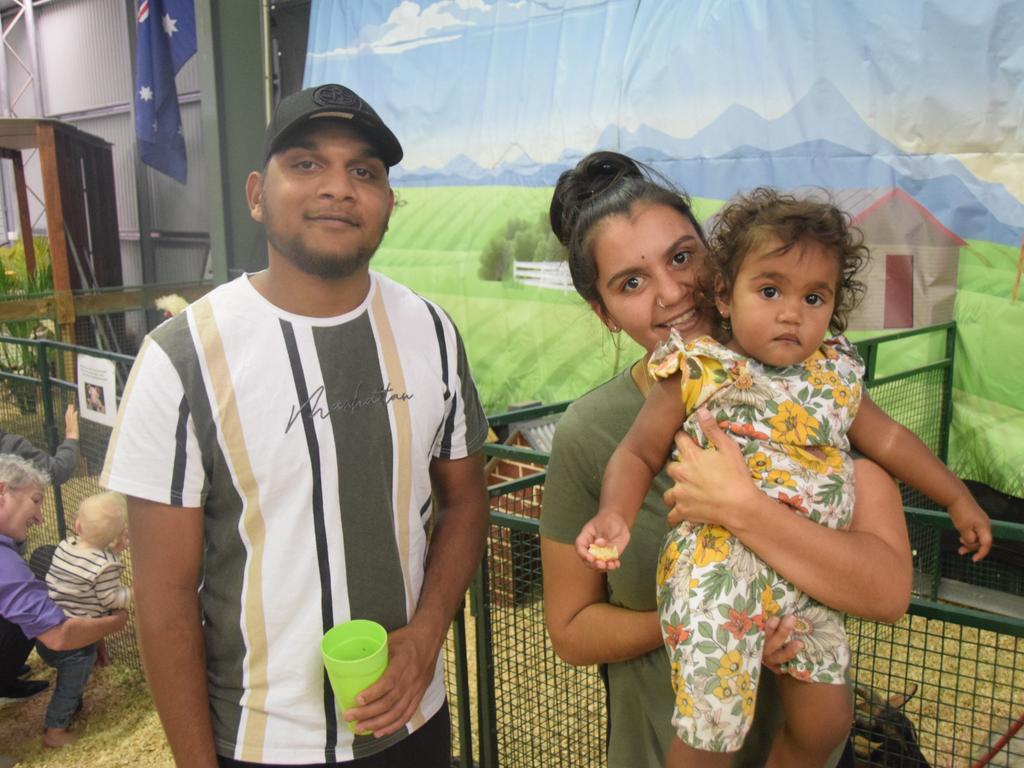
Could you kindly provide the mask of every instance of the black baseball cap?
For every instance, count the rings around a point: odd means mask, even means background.
[[[381,160],[389,167],[399,164],[403,156],[403,150],[398,140],[369,104],[349,88],[336,84],[325,84],[306,89],[285,98],[277,106],[266,129],[264,147],[264,162],[268,161],[273,154],[281,148],[282,139],[294,129],[312,119],[325,118],[351,121],[379,151]]]

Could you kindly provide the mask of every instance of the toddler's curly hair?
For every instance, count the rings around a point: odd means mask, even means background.
[[[863,235],[847,215],[829,199],[824,200],[781,193],[769,187],[758,187],[728,203],[716,216],[710,239],[710,250],[699,286],[700,293],[708,300],[731,295],[737,275],[745,258],[755,250],[771,240],[777,240],[782,244],[772,253],[782,255],[800,243],[813,242],[835,257],[839,267],[839,278],[835,296],[835,304],[829,327],[831,333],[841,333],[846,329],[849,312],[858,305],[865,292],[865,285],[856,278],[869,259],[869,250],[863,243]]]

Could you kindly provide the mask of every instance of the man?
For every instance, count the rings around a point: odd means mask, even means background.
[[[25,542],[30,528],[41,523],[41,507],[49,477],[26,459],[12,455],[0,455],[0,699],[22,700],[41,692],[49,685],[44,681],[22,680],[18,677],[36,639],[51,650],[60,651],[85,647],[124,627],[128,616],[122,610],[100,618],[67,617],[56,603],[49,599],[46,583],[37,579],[17,551],[17,545]]]
[[[267,231],[268,268],[219,287],[147,336],[127,384],[102,482],[128,495],[134,582],[142,656],[155,702],[178,765],[192,767],[256,765],[450,766],[450,730],[439,650],[484,547],[487,501],[480,451],[487,428],[457,330],[440,308],[368,268],[395,205],[387,171],[403,157],[400,144],[371,107],[346,87],[325,84],[282,100],[266,131],[263,171],[250,173],[246,191],[252,217]],[[376,620],[389,629],[389,665],[382,679],[361,694],[361,705],[340,714],[320,657],[319,639],[332,625],[355,617]],[[352,735],[347,720],[373,735]]]
[[[68,404],[65,414],[65,441],[58,446],[54,456],[37,448],[29,441],[22,436],[6,432],[0,425],[0,454],[14,454],[30,460],[37,468],[47,473],[55,484],[62,484],[70,478],[78,464],[80,454],[78,413],[74,405]]]

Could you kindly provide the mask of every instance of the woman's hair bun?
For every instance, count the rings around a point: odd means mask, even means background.
[[[549,211],[551,228],[558,240],[567,247],[582,204],[588,203],[608,189],[613,188],[624,178],[645,178],[639,164],[619,152],[599,151],[586,156],[575,168],[563,171],[557,182]]]

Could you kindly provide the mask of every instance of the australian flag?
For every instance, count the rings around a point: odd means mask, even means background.
[[[137,17],[136,40],[135,123],[142,161],[184,184],[187,176],[186,150],[181,124],[174,76],[197,49],[194,5],[192,0],[140,0]]]

